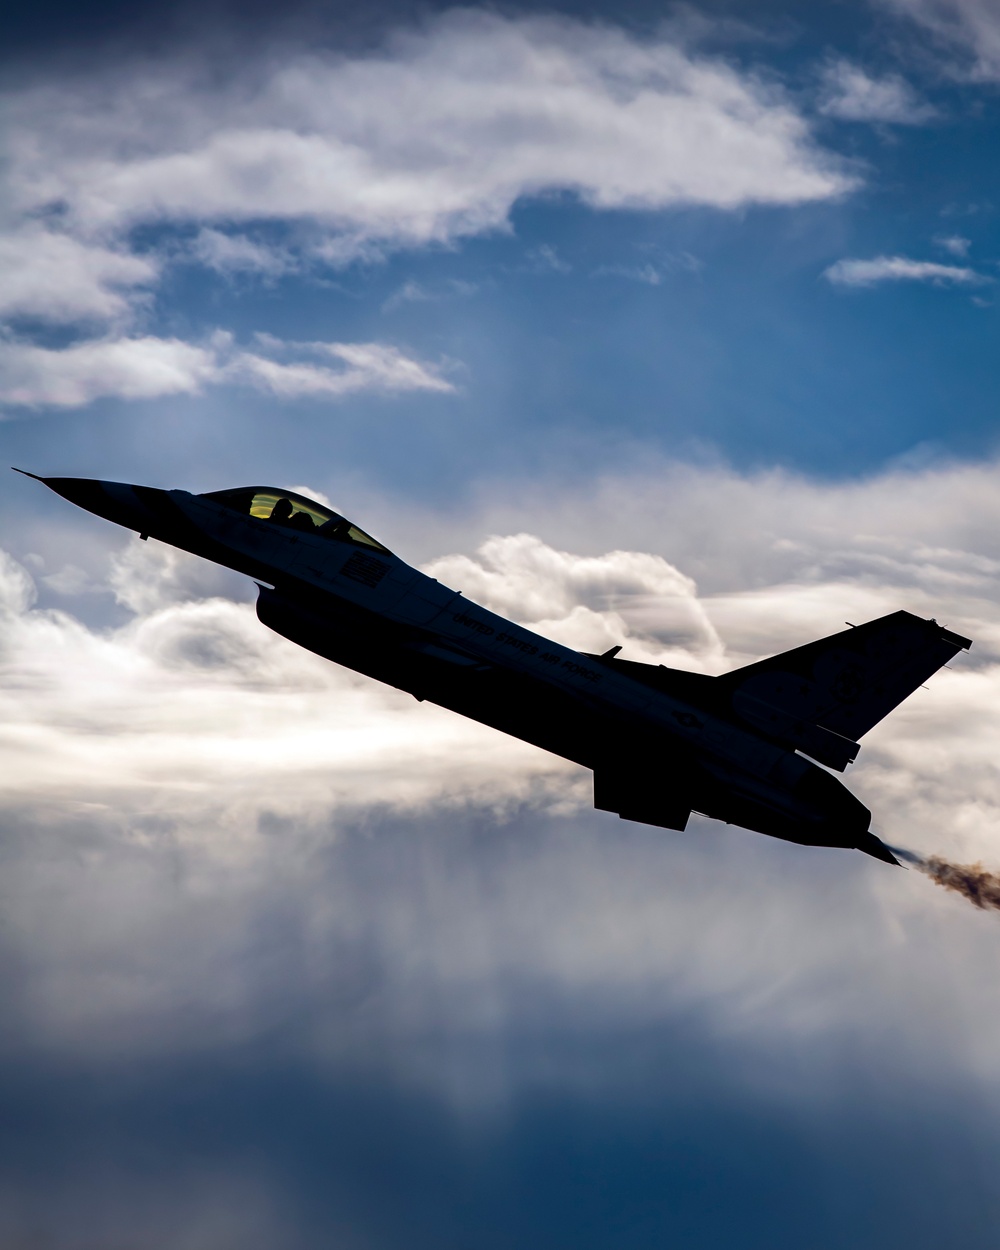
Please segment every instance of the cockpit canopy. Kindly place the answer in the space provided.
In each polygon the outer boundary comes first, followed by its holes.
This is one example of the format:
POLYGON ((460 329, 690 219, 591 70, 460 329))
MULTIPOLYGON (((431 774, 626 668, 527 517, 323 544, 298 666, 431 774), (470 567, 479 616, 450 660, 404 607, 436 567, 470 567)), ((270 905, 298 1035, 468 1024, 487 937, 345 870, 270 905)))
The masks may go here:
POLYGON ((290 491, 267 487, 248 487, 205 493, 200 497, 212 500, 239 513, 293 530, 325 538, 347 542, 387 554, 392 554, 384 546, 336 512, 307 498, 290 491))

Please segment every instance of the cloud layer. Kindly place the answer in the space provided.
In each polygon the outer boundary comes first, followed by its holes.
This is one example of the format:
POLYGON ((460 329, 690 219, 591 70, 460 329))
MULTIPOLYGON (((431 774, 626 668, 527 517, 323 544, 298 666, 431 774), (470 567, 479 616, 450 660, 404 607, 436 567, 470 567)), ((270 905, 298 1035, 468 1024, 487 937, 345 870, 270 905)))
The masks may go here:
MULTIPOLYGON (((705 1152, 735 1221, 755 1220, 771 1245, 795 1246, 788 1194, 818 1219, 817 1170, 860 1192, 876 1172, 879 1199, 818 1244, 884 1244, 891 1228, 929 1248, 957 1226, 974 1246, 987 1201, 975 1170, 976 1149, 989 1150, 1000 1082, 994 924, 924 880, 848 853, 799 848, 698 820, 679 836, 594 814, 586 774, 532 749, 317 660, 263 629, 225 576, 161 545, 128 539, 105 576, 126 616, 115 628, 88 629, 72 611, 35 608, 29 570, 6 557, 0 572, 0 850, 3 855, 0 1060, 29 1093, 46 1142, 10 1153, 0 1227, 12 1241, 34 1227, 71 1246, 73 1224, 165 1250, 191 1243, 269 1245, 322 1246, 334 1226, 362 1245, 399 1245, 401 1226, 379 1215, 389 1175, 400 1213, 429 1159, 409 1244, 441 1244, 450 1218, 434 1204, 461 1194, 467 1221, 527 1238, 554 1218, 582 1245, 605 1243, 625 1204, 655 1211, 655 1228, 707 1218, 676 1160, 705 1152), (640 1180, 586 1210, 589 1243, 565 1177, 622 1174, 601 1151, 634 1149, 640 1180), (522 1170, 553 1180, 534 1201, 484 1201, 489 1176, 507 1198, 522 1170), (912 1188, 949 1160, 963 1159, 944 1199, 921 1205, 912 1188), (878 1170, 876 1155, 920 1144, 904 1184, 878 1170), (761 1153, 782 1178, 773 1194, 746 1162, 761 1153), (195 1186, 178 1159, 204 1160, 195 1186)), ((1000 731, 1000 492, 996 465, 886 475, 863 484, 822 487, 779 474, 751 478, 666 464, 581 491, 512 491, 447 521, 420 515, 357 516, 395 546, 448 550, 426 566, 434 576, 572 646, 624 645, 626 656, 716 672, 900 606, 937 618, 975 638, 974 652, 935 678, 869 736, 847 782, 875 809, 880 833, 918 849, 995 861, 1000 794, 992 748, 1000 731), (494 534, 462 551, 457 535, 494 534), (505 510, 536 533, 505 527, 505 510)), ((627 1247, 645 1245, 641 1229, 617 1237, 627 1247)))
MULTIPOLYGON (((490 824, 525 809, 590 818, 590 778, 572 766, 316 659, 263 629, 247 603, 231 601, 209 566, 157 544, 130 540, 118 556, 109 582, 132 619, 113 630, 93 631, 65 611, 32 609, 32 577, 8 556, 3 568, 1 805, 8 814, 31 811, 57 841, 81 819, 101 842, 173 850, 224 890, 219 871, 266 872, 276 853, 266 830, 278 823, 302 854, 309 841, 368 816, 407 820, 476 809, 490 824)), ((874 731, 848 781, 874 807, 880 833, 921 850, 988 856, 1000 796, 990 746, 1000 728, 1000 631, 995 624, 1000 556, 995 468, 897 476, 857 487, 819 490, 793 480, 749 480, 681 471, 668 491, 663 480, 618 482, 588 501, 594 533, 611 512, 627 528, 627 498, 647 531, 677 532, 659 498, 685 516, 745 516, 744 547, 731 553, 741 574, 735 579, 719 564, 703 589, 665 557, 625 547, 598 555, 574 554, 526 533, 490 539, 474 553, 442 556, 427 567, 439 579, 546 634, 587 649, 622 643, 627 657, 717 672, 901 606, 937 618, 975 638, 975 649, 874 731), (881 524, 888 514, 898 518, 891 534, 881 524)), ((79 994, 52 997, 35 1026, 48 1030, 113 1029, 118 1008, 81 982, 79 994)), ((610 952, 591 951, 579 975, 633 976, 610 952)), ((574 523, 574 501, 562 500, 561 521, 586 545, 594 536, 574 523)), ((901 875, 886 897, 891 908, 910 895, 901 875)), ((558 527, 540 511, 535 520, 547 528, 558 527)), ((740 846, 764 841, 740 834, 740 846)))
MULTIPOLYGON (((448 12, 392 35, 367 55, 297 51, 249 64, 165 63, 125 66, 7 91, 0 145, 5 167, 0 200, 0 318, 42 321, 102 334, 57 351, 36 340, 3 344, 8 403, 67 405, 108 393, 129 397, 190 391, 220 372, 202 345, 152 337, 148 327, 151 298, 167 270, 183 261, 222 274, 254 274, 266 280, 383 255, 387 249, 440 245, 509 226, 511 209, 522 198, 569 193, 597 209, 659 210, 680 204, 732 209, 751 204, 793 205, 838 196, 853 184, 836 159, 816 144, 803 117, 779 89, 723 62, 691 55, 663 38, 638 38, 615 28, 553 18, 508 18, 472 10, 448 12)), ((378 389, 446 389, 428 370, 389 347, 358 344, 344 374, 246 356, 225 377, 255 379, 279 394, 343 394, 370 378, 378 389)))
POLYGON ((597 207, 657 208, 692 203, 728 208, 751 203, 794 204, 838 194, 851 185, 831 157, 816 147, 802 118, 778 92, 718 61, 696 59, 665 40, 641 40, 612 28, 549 18, 504 19, 480 11, 448 13, 389 39, 383 49, 368 56, 304 55, 230 74, 225 82, 178 65, 28 91, 9 100, 10 197, 20 212, 40 212, 60 203, 64 223, 87 236, 153 222, 304 220, 363 243, 422 244, 502 226, 518 197, 570 190, 597 207))

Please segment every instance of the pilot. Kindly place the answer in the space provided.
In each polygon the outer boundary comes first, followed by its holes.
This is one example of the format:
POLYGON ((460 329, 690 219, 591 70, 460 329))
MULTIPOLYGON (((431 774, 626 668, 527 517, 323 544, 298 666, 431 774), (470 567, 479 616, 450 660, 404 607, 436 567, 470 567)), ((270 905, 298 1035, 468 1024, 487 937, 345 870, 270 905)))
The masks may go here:
POLYGON ((315 532, 315 524, 311 516, 305 510, 294 511, 292 502, 286 498, 280 498, 274 505, 268 519, 290 529, 302 532, 315 532))
POLYGON ((305 510, 294 513, 287 525, 294 530, 305 532, 315 532, 315 524, 311 516, 305 510))
POLYGON ((292 515, 293 509, 290 499, 280 497, 274 505, 268 519, 279 524, 287 525, 292 515))
POLYGON ((318 532, 325 537, 345 538, 350 528, 350 523, 345 518, 335 515, 318 528, 318 532))

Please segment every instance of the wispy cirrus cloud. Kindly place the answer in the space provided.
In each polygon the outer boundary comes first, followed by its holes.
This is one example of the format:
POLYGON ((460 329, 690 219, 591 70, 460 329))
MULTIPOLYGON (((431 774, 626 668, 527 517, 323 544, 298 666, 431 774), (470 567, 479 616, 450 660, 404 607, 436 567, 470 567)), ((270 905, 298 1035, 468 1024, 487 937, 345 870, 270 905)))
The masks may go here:
POLYGON ((241 233, 229 233, 207 226, 200 229, 190 245, 189 254, 191 259, 218 273, 225 275, 242 274, 254 274, 269 278, 276 278, 296 270, 299 263, 288 248, 266 243, 241 233))
POLYGON ((254 352, 239 351, 221 369, 224 380, 244 380, 281 397, 325 396, 337 397, 362 391, 371 391, 386 394, 417 391, 451 393, 456 387, 443 373, 442 367, 407 356, 395 346, 376 342, 347 344, 342 343, 280 344, 268 336, 263 340, 266 346, 286 356, 291 352, 336 361, 335 366, 307 361, 284 360, 254 352))
POLYGON ((137 400, 175 394, 195 394, 213 385, 249 385, 283 398, 319 397, 336 398, 365 391, 384 394, 418 391, 449 393, 456 389, 439 366, 407 355, 397 347, 379 342, 286 344, 270 336, 259 336, 255 350, 238 349, 229 333, 219 332, 202 344, 152 336, 116 337, 82 341, 65 348, 51 348, 18 341, 0 341, 0 403, 12 410, 81 407, 103 397, 137 400))
POLYGON ((660 269, 647 261, 645 264, 628 265, 624 264, 599 266, 593 273, 593 277, 615 277, 652 286, 659 286, 663 280, 663 274, 660 269))
POLYGON ((934 242, 944 250, 955 257, 964 258, 968 256, 972 241, 966 237, 958 235, 949 235, 936 237, 934 242))
POLYGON ((957 75, 981 81, 994 81, 1000 78, 1000 10, 994 0, 875 0, 879 5, 914 21, 930 34, 944 52, 953 56, 949 68, 957 75))
POLYGON ((826 64, 822 74, 820 96, 818 106, 821 113, 839 120, 902 125, 922 125, 938 115, 933 106, 921 100, 910 84, 897 73, 875 78, 859 65, 842 58, 826 64))
POLYGON ((409 278, 382 303, 382 312, 391 312, 407 304, 434 302, 450 299, 467 297, 475 293, 478 288, 475 283, 457 279, 452 279, 430 286, 409 278))
POLYGON ((968 267, 918 260, 901 256, 883 256, 868 259, 848 258, 839 260, 825 270, 823 276, 834 285, 854 287, 868 287, 889 282, 923 282, 936 285, 973 286, 987 285, 992 281, 990 277, 968 267))

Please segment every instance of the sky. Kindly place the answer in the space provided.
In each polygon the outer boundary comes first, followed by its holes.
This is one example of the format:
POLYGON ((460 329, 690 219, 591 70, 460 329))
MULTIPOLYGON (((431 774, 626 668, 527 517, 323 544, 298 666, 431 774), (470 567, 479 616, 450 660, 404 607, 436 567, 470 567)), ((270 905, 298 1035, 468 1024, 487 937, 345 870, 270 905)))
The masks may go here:
MULTIPOLYGON (((0 430, 5 466, 199 491, 271 483, 329 501, 407 560, 473 599, 567 645, 716 674, 902 607, 971 637, 975 644, 868 735, 846 779, 890 844, 1000 869, 1000 429, 996 395, 1000 289, 1000 8, 995 0, 448 5, 68 4, 14 4, 0 49, 0 430)), ((306 654, 256 622, 251 582, 82 513, 29 479, 8 475, 0 513, 0 1246, 46 1250, 552 1250, 993 1248, 999 1219, 1000 921, 911 873, 844 851, 793 846, 696 817, 678 834, 596 813, 587 772, 306 654)))

